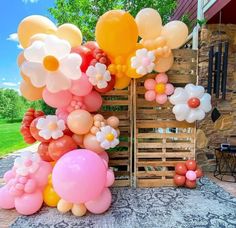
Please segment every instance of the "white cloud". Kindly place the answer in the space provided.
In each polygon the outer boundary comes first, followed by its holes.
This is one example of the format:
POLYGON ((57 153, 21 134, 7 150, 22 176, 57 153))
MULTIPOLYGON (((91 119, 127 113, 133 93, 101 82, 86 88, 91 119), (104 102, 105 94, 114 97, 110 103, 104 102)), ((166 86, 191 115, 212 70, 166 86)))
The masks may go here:
POLYGON ((26 4, 29 3, 36 3, 40 0, 22 0, 22 2, 26 4))
POLYGON ((7 39, 8 40, 16 42, 18 42, 18 34, 16 33, 12 33, 12 35, 11 33, 7 39))
POLYGON ((18 86, 17 83, 11 82, 3 82, 2 85, 11 87, 15 87, 18 86))

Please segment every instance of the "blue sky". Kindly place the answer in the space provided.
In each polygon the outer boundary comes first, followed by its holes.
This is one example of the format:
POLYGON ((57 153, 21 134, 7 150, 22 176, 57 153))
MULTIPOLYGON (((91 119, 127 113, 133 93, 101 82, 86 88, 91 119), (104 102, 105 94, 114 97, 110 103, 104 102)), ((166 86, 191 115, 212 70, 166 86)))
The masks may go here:
POLYGON ((32 15, 40 15, 47 16, 53 20, 47 9, 54 5, 54 0, 1 0, 0 26, 0 88, 7 88, 18 89, 21 78, 18 67, 16 61, 18 54, 22 51, 19 47, 18 43, 15 39, 18 25, 23 18, 32 15))

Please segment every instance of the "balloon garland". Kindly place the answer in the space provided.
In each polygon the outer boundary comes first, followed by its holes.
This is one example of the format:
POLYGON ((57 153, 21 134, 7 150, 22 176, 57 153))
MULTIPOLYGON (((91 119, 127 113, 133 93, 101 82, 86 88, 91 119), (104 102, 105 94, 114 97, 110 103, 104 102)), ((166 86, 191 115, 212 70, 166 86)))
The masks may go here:
POLYGON ((139 78, 153 71, 159 72, 155 79, 147 79, 144 85, 147 91, 145 95, 146 100, 163 104, 169 99, 171 103, 175 105, 173 109, 177 120, 191 122, 204 118, 206 112, 210 111, 210 94, 204 94, 204 90, 201 86, 187 85, 184 89, 180 88, 174 89, 173 85, 168 82, 168 77, 165 73, 173 63, 172 49, 180 47, 186 40, 188 33, 187 25, 179 21, 172 21, 163 26, 159 13, 153 9, 147 8, 140 11, 134 19, 128 12, 120 10, 112 10, 107 12, 99 18, 95 30, 96 41, 90 41, 82 44, 83 37, 79 28, 74 25, 66 23, 58 27, 46 17, 35 15, 27 17, 20 22, 18 29, 19 42, 24 49, 19 55, 17 60, 22 80, 20 87, 21 94, 29 101, 33 101, 41 99, 50 106, 57 109, 55 115, 46 115, 41 111, 30 109, 24 115, 20 131, 26 143, 31 144, 39 142, 37 154, 27 152, 16 158, 13 168, 4 175, 6 185, 0 189, 0 208, 8 209, 15 208, 20 214, 29 215, 38 211, 44 202, 47 206, 56 207, 63 213, 70 211, 77 216, 83 216, 87 210, 96 214, 101 214, 109 208, 111 203, 111 194, 109 187, 114 183, 114 172, 108 168, 108 156, 106 150, 116 147, 119 143, 119 118, 112 116, 106 119, 96 112, 102 107, 102 99, 101 95, 110 91, 114 88, 122 89, 128 86, 132 78, 139 78))

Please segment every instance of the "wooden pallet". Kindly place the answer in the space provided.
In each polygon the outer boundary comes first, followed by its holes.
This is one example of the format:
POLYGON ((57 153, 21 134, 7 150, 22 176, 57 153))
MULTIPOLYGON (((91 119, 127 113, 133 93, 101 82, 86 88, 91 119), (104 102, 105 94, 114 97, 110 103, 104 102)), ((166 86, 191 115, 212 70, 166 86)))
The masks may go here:
POLYGON ((108 152, 109 156, 109 165, 115 172, 115 176, 116 180, 113 186, 131 186, 132 184, 132 141, 133 135, 132 133, 133 129, 132 94, 132 89, 131 84, 127 89, 123 90, 113 90, 103 95, 103 106, 99 112, 107 118, 112 115, 117 116, 120 120, 120 127, 119 125, 120 133, 120 144, 115 148, 108 152))
MULTIPOLYGON (((173 181, 174 167, 177 162, 185 160, 189 158, 195 158, 195 133, 196 131, 195 124, 190 124, 184 121, 180 122, 176 121, 174 116, 172 113, 172 105, 168 102, 163 105, 159 105, 155 102, 147 102, 144 98, 145 89, 143 85, 146 78, 154 78, 157 74, 150 74, 142 78, 136 79, 133 83, 133 89, 134 93, 133 97, 134 115, 134 170, 135 182, 137 187, 146 187, 169 186, 173 186, 173 181)), ((197 77, 197 53, 192 50, 183 49, 174 51, 175 62, 169 72, 168 71, 169 81, 176 87, 182 87, 189 83, 196 83, 197 77)))

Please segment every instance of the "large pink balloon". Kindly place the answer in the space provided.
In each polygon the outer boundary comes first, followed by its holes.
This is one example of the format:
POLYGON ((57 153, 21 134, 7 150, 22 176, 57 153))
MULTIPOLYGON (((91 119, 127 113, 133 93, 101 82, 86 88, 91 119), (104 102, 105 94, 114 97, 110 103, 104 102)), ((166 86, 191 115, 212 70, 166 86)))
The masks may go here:
POLYGON ((15 207, 14 198, 15 197, 9 194, 9 190, 7 186, 5 185, 4 187, 0 188, 0 208, 5 209, 11 209, 15 207))
POLYGON ((92 92, 88 94, 88 95, 84 97, 83 101, 85 106, 86 106, 86 110, 89 112, 95 112, 100 109, 100 108, 102 105, 102 99, 101 95, 97 92, 96 91, 92 91, 92 92))
POLYGON ((70 89, 70 92, 74 94, 74 95, 81 96, 85 96, 87 95, 92 91, 93 85, 89 82, 88 77, 85 73, 82 73, 81 78, 77 80, 73 80, 72 83, 72 85, 70 89))
POLYGON ((105 187, 107 174, 105 166, 103 160, 95 153, 89 150, 83 149, 78 149, 67 153, 59 159, 54 167, 52 174, 52 179, 54 188, 56 192, 60 197, 69 202, 78 204, 86 202, 97 198, 101 193, 105 187))
POLYGON ((60 108, 68 106, 72 99, 72 95, 70 91, 66 90, 62 90, 62 91, 56 93, 52 93, 50 92, 46 89, 44 89, 43 94, 43 99, 45 102, 47 104, 52 107, 56 108, 60 108))
POLYGON ((24 195, 20 197, 16 197, 15 200, 15 207, 18 213, 25 215, 29 215, 33 214, 38 211, 41 207, 43 203, 43 196, 42 192, 38 190, 38 191, 35 192, 31 194, 24 194, 24 195))
POLYGON ((95 214, 99 214, 103 213, 110 207, 111 203, 112 196, 110 190, 107 188, 105 188, 101 195, 96 199, 91 201, 86 202, 85 205, 87 209, 91 212, 95 214))

